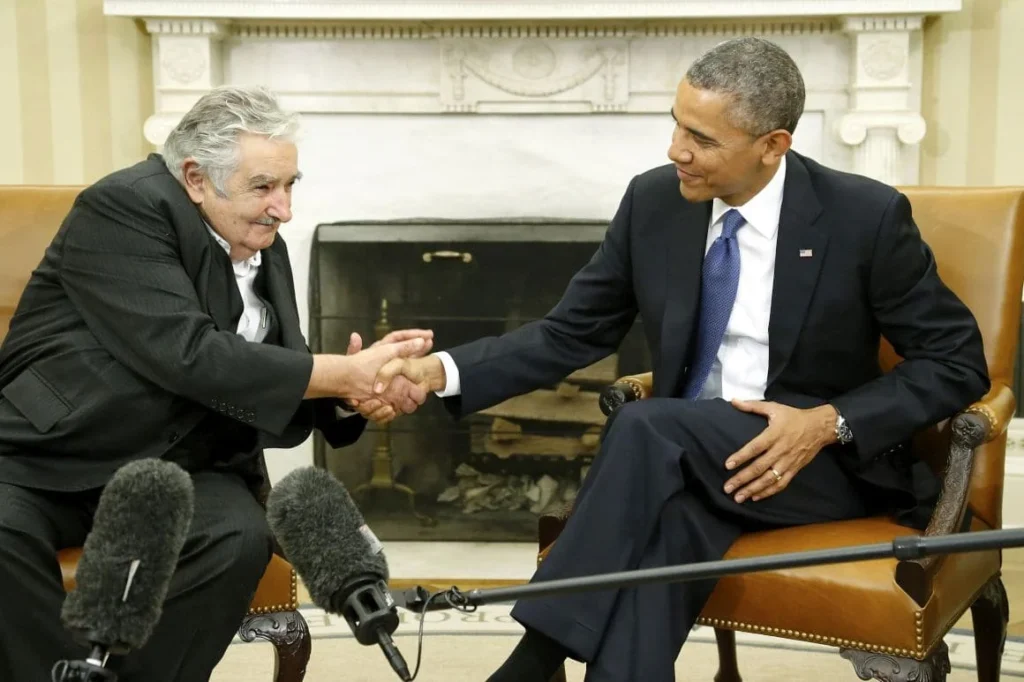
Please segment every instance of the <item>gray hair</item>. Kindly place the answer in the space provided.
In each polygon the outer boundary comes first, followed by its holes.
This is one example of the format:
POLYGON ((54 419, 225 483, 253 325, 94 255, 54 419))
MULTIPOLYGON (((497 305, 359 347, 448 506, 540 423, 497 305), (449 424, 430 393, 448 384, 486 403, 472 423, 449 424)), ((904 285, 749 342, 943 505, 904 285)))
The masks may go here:
POLYGON ((779 46, 765 39, 756 37, 742 37, 721 43, 698 58, 687 71, 686 80, 696 88, 730 95, 735 105, 731 112, 732 122, 746 132, 756 137, 778 129, 784 129, 793 133, 803 112, 805 97, 805 87, 801 73, 792 58, 779 46))
POLYGON ((298 114, 283 111, 274 94, 264 87, 254 86, 221 86, 202 96, 180 121, 166 139, 162 152, 164 161, 169 170, 180 182, 184 182, 182 165, 187 158, 192 157, 211 182, 218 195, 225 196, 225 182, 238 166, 239 137, 245 132, 293 142, 298 131, 298 114))

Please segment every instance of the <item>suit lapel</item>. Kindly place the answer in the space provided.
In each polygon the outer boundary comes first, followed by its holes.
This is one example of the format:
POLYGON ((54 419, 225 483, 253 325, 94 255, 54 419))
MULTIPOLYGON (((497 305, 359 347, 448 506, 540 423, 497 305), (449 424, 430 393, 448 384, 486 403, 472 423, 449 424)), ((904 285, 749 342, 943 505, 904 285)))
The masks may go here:
POLYGON ((301 331, 295 299, 290 286, 290 274, 285 266, 282 254, 273 246, 262 251, 263 265, 266 269, 266 283, 268 296, 276 314, 280 328, 282 346, 290 349, 306 351, 307 346, 301 331))
POLYGON ((218 330, 236 332, 235 312, 241 313, 243 305, 238 289, 229 257, 206 231, 206 225, 201 222, 199 227, 202 231, 209 264, 207 269, 206 298, 207 311, 213 319, 218 330))
POLYGON ((711 211, 711 201, 693 205, 676 193, 675 203, 664 218, 668 237, 664 251, 666 279, 665 311, 662 319, 660 364, 655 373, 655 394, 661 397, 679 396, 693 328, 699 304, 702 266, 711 211))
POLYGON ((774 280, 769 327, 769 366, 767 384, 771 385, 784 369, 795 347, 824 260, 828 237, 826 230, 815 222, 822 211, 805 166, 798 155, 791 153, 788 159, 777 243, 774 280))

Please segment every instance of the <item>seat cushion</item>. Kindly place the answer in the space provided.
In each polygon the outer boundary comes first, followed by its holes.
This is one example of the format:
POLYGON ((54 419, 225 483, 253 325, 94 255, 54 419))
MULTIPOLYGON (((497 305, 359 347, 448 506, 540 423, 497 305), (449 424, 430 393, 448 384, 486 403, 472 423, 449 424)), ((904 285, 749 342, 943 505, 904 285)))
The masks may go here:
MULTIPOLYGON (((721 578, 697 622, 719 628, 746 631, 913 658, 924 659, 980 592, 985 583, 1000 570, 1000 555, 998 550, 947 555, 934 581, 933 594, 923 609, 899 588, 894 578, 897 560, 883 559, 743 574, 721 578)), ((729 559, 888 542, 918 531, 894 523, 887 518, 870 518, 745 534, 736 541, 725 557, 729 559)), ((982 522, 975 520, 973 530, 987 529, 982 522)))
MULTIPOLYGON (((256 614, 298 610, 297 590, 297 579, 291 565, 277 554, 273 555, 261 580, 251 603, 249 613, 256 614)), ((65 591, 71 591, 76 587, 75 576, 82 552, 81 547, 61 550, 58 555, 65 591)))

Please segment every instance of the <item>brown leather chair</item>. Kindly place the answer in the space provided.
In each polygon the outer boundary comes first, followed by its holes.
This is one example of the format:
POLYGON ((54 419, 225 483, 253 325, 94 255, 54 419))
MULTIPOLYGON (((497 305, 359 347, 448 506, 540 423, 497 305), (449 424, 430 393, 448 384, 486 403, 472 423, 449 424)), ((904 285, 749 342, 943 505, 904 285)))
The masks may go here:
MULTIPOLYGON (((0 186, 0 340, 7 333, 11 318, 30 276, 82 188, 67 186, 0 186)), ((311 642, 307 625, 298 608, 296 573, 287 561, 275 554, 270 561, 239 629, 239 635, 246 642, 263 639, 273 643, 275 650, 274 682, 303 682, 311 650, 311 642)), ((69 548, 58 553, 65 589, 69 591, 75 588, 75 575, 82 548, 69 548)))
MULTIPOLYGON (((943 681, 950 667, 944 636, 969 607, 972 611, 979 681, 998 682, 1008 617, 1008 602, 1000 577, 1001 553, 995 550, 900 562, 887 559, 737 575, 721 578, 697 622, 715 628, 720 660, 716 682, 739 682, 734 631, 744 631, 836 646, 862 679, 943 681)), ((1018 341, 1024 262, 1024 190, 1017 188, 905 188, 916 221, 934 252, 941 277, 973 311, 981 328, 993 388, 982 400, 917 436, 913 450, 944 478, 942 494, 925 535, 954 533, 962 524, 967 504, 973 513, 971 530, 1000 529, 1007 428, 1016 408, 1011 386, 1018 341)), ((726 559, 884 542, 916 532, 882 517, 744 534, 729 549, 726 559)), ((652 373, 621 378, 603 393, 606 412, 631 399, 643 399, 651 394, 652 373)), ((546 556, 571 511, 561 513, 540 518, 540 561, 546 556)), ((900 360, 886 341, 880 350, 880 364, 888 371, 900 360)))

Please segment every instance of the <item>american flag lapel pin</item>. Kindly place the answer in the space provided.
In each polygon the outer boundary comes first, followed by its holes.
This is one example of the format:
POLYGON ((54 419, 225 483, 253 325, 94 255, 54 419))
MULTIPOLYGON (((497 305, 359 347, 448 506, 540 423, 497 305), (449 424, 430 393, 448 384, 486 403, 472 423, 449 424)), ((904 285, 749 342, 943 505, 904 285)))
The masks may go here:
POLYGON ((813 255, 813 249, 799 249, 799 257, 804 258, 811 258, 813 255))

